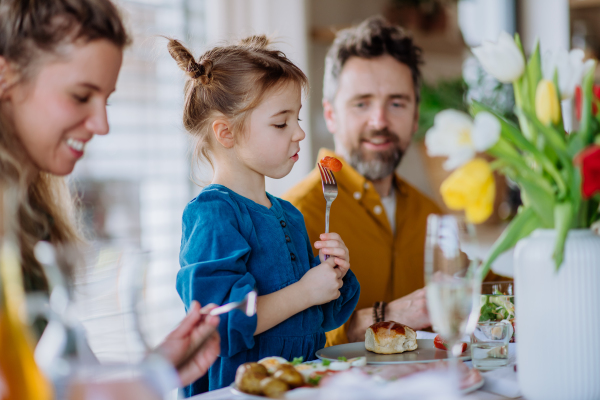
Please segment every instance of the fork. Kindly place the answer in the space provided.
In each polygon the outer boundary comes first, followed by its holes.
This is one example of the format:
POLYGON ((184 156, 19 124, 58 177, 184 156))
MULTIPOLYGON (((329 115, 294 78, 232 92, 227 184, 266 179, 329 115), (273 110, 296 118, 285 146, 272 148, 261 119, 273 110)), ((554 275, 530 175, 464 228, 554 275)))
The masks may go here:
MULTIPOLYGON (((336 180, 332 171, 318 163, 318 166, 320 170, 323 191, 326 202, 326 222, 325 233, 329 233, 329 227, 330 209, 333 202, 336 198, 338 194, 338 188, 336 180)), ((329 259, 329 255, 325 255, 325 259, 329 259)))
POLYGON ((219 315, 224 314, 237 309, 245 313, 249 317, 253 316, 256 312, 257 292, 253 290, 254 291, 249 292, 242 301, 229 303, 213 309, 207 314, 212 315, 219 315))

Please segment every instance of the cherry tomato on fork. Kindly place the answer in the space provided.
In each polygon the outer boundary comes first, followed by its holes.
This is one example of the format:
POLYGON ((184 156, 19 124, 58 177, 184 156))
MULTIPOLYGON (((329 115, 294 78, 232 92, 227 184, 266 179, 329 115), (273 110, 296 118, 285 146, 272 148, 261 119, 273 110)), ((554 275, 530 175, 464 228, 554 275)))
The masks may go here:
POLYGON ((327 156, 324 157, 324 158, 320 160, 320 164, 324 167, 328 168, 332 171, 335 172, 339 172, 342 168, 342 162, 337 159, 333 157, 327 156))

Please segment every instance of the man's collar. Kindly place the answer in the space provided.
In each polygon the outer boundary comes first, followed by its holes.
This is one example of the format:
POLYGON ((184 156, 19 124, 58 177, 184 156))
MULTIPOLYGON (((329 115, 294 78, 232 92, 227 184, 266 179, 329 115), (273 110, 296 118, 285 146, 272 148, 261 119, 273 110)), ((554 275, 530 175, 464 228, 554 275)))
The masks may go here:
MULTIPOLYGON (((362 193, 369 187, 373 187, 372 183, 355 169, 341 156, 333 151, 325 148, 320 148, 317 163, 326 156, 334 157, 341 161, 343 167, 341 171, 335 173, 336 178, 338 185, 351 193, 359 192, 362 193)), ((397 173, 394 173, 394 184, 398 194, 402 195, 406 195, 407 193, 406 183, 399 177, 397 173)))

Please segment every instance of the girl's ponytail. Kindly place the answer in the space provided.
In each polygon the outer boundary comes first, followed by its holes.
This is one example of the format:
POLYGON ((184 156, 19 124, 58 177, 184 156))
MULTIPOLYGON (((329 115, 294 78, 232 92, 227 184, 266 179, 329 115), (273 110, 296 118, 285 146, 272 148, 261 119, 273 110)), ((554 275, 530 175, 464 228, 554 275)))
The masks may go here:
POLYGON ((213 63, 208 59, 206 58, 197 63, 190 51, 180 42, 174 39, 169 39, 169 42, 167 46, 168 51, 171 56, 176 62, 179 68, 185 72, 191 79, 196 80, 205 85, 209 85, 212 79, 212 75, 211 71, 213 63))

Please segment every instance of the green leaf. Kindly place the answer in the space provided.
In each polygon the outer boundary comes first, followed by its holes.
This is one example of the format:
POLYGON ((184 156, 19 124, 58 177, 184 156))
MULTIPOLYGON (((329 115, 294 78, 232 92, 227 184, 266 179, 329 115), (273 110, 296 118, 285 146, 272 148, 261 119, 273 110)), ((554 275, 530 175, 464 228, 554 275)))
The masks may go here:
POLYGON ((338 360, 346 362, 347 360, 347 358, 343 356, 339 357, 338 356, 338 360))
POLYGON ((540 53, 540 46, 539 39, 536 43, 534 51, 531 56, 527 64, 526 68, 528 89, 529 93, 530 109, 534 109, 536 92, 538 84, 542 78, 541 60, 540 53))
POLYGON ((527 177, 519 176, 517 182, 521 189, 523 204, 532 208, 536 213, 540 219, 542 227, 549 228, 554 228, 554 214, 555 198, 552 192, 543 187, 545 181, 540 179, 536 180, 532 180, 527 177))
POLYGON ((558 156, 564 166, 572 163, 571 158, 567 150, 566 137, 566 133, 558 131, 551 126, 547 126, 541 123, 535 114, 523 109, 517 109, 516 111, 518 115, 520 114, 524 115, 526 119, 532 123, 536 129, 542 133, 547 143, 558 156))
POLYGON ((573 219, 573 204, 567 200, 566 202, 560 203, 555 206, 555 216, 557 237, 556 238, 553 256, 555 263, 557 272, 562 264, 564 256, 564 246, 568 232, 572 227, 573 219))
MULTIPOLYGON (((553 82, 555 87, 558 103, 560 105, 562 100, 560 90, 558 78, 558 69, 556 69, 553 76, 553 82)), ((562 112, 562 107, 560 107, 559 117, 559 121, 557 125, 557 126, 562 127, 563 131, 564 129, 563 119, 562 112)))
POLYGON ((291 363, 293 365, 297 365, 301 364, 304 360, 303 361, 303 356, 299 357, 295 357, 291 363))
POLYGON ((520 240, 528 236, 536 229, 542 227, 542 223, 536 212, 529 207, 525 207, 521 206, 517 214, 493 245, 485 262, 482 266, 482 272, 481 276, 483 280, 491 268, 492 263, 496 260, 499 255, 513 247, 520 240))
POLYGON ((592 100, 594 97, 593 90, 595 66, 595 62, 593 67, 589 70, 584 77, 582 85, 582 106, 581 123, 580 128, 576 135, 578 140, 574 141, 579 145, 575 148, 570 150, 574 151, 573 156, 593 141, 593 137, 592 120, 593 119, 592 110, 592 100))
POLYGON ((329 366, 331 363, 332 362, 328 359, 324 359, 322 362, 322 365, 325 366, 329 366))

